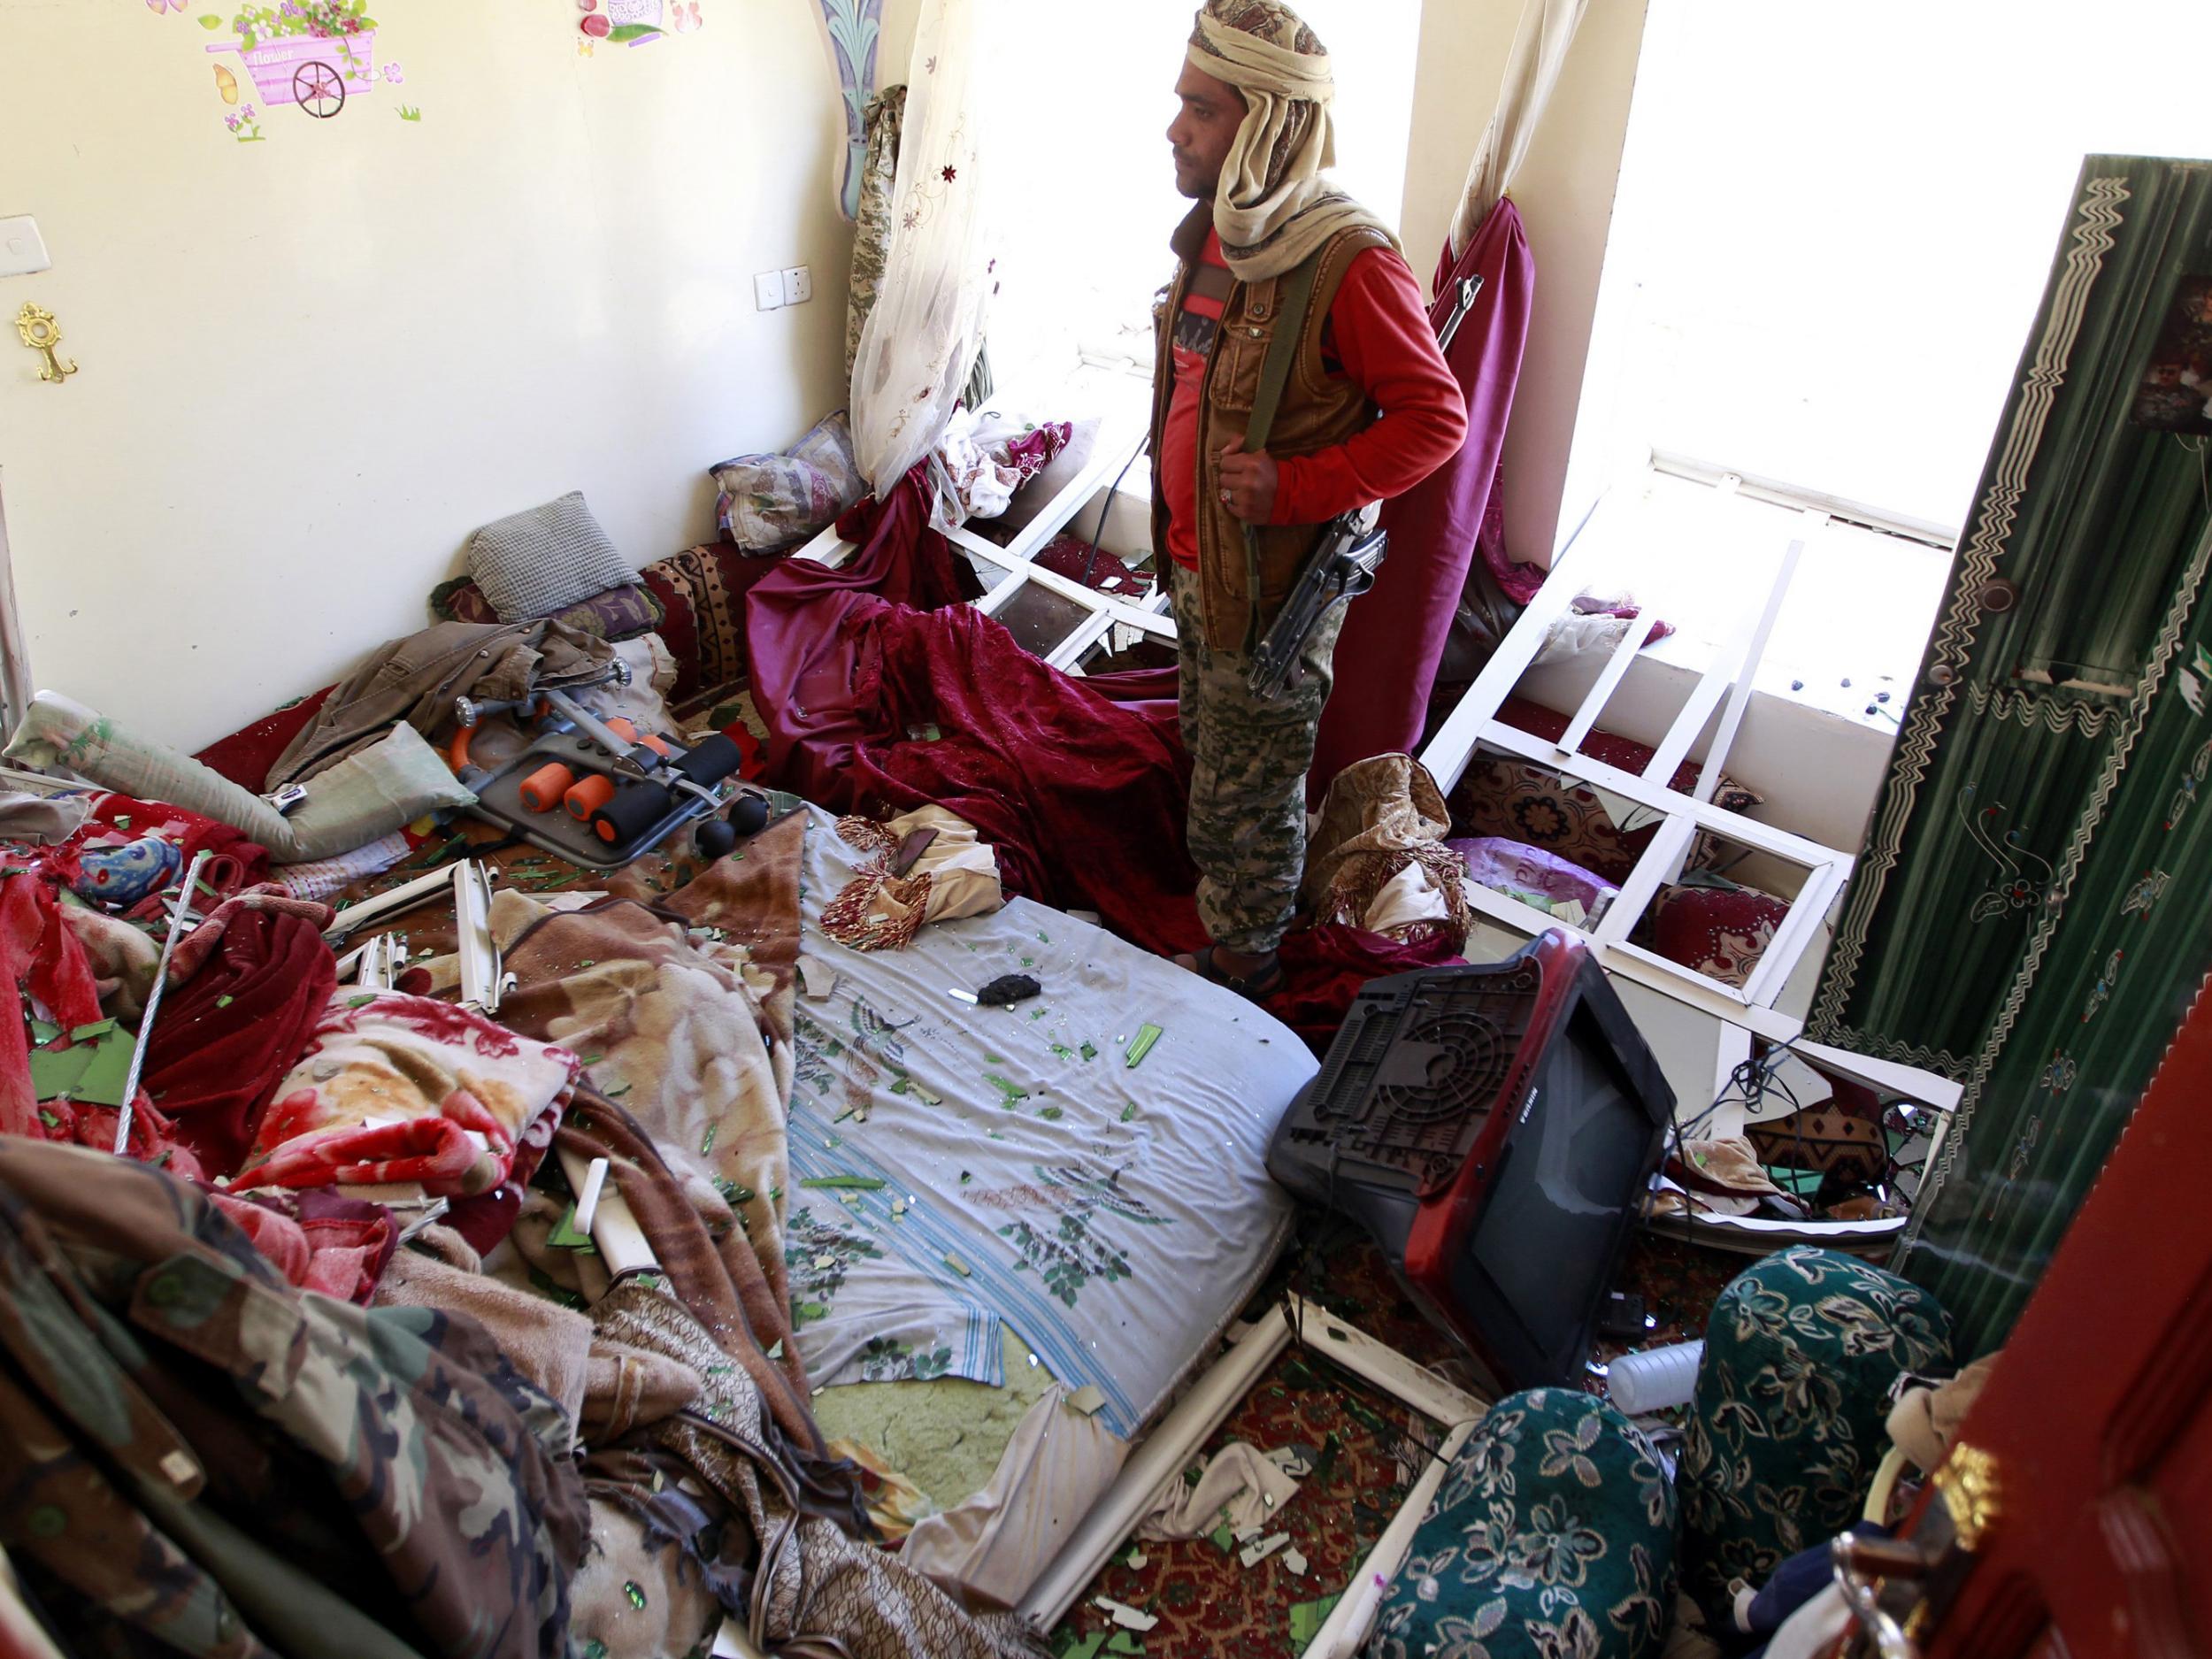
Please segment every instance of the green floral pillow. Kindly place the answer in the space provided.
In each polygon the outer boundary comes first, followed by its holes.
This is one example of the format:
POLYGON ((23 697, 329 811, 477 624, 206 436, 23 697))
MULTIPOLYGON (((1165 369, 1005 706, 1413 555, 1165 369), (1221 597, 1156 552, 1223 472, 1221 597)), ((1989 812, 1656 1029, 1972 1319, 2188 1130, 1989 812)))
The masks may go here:
POLYGON ((1525 1391, 1497 1402, 1455 1459, 1415 1537, 1407 1563, 1386 1597, 1370 1653, 1376 1659, 1644 1658, 1662 1651, 1674 1598, 1675 1495, 1651 1443, 1610 1404, 1587 1394, 1555 1388, 1525 1391))
POLYGON ((1858 1517, 1882 1454, 1892 1389, 1901 1373, 1947 1374, 1951 1369, 1951 1319, 1932 1294, 1896 1275, 1839 1252, 1800 1245, 1761 1261, 1733 1279, 1717 1300, 1710 1317, 1678 1479, 1684 1514, 1684 1564, 1687 1587, 1716 1621, 1727 1619, 1736 1580, 1755 1590, 1784 1559, 1846 1531, 1858 1517))

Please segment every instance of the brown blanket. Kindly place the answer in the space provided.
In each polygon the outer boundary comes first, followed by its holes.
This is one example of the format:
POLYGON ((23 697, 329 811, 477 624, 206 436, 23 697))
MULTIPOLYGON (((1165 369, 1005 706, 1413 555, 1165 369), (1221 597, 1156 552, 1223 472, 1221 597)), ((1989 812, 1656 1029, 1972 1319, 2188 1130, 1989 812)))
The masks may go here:
MULTIPOLYGON (((788 1333, 784 1234, 787 1110, 793 1077, 792 1002, 800 928, 799 879, 806 818, 792 814, 711 866, 659 908, 613 897, 579 911, 558 913, 512 889, 497 895, 490 920, 517 986, 503 1001, 499 1018, 515 1031, 560 1043, 583 1058, 591 1084, 636 1121, 710 1235, 726 1240, 732 1279, 749 1293, 748 1309, 764 1348, 788 1333)), ((785 1343, 787 1374, 804 1390, 795 1343, 785 1343)))

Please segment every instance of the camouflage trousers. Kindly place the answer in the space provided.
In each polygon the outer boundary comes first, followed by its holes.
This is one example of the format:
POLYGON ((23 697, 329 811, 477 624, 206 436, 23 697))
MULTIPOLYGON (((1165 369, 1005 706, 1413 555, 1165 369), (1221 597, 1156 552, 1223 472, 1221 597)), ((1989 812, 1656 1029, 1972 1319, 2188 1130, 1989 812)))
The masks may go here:
POLYGON ((1181 735, 1193 764, 1187 830, 1189 850, 1201 875, 1196 898, 1202 919, 1213 941, 1234 953, 1260 954, 1274 949, 1294 917, 1306 851, 1306 777, 1313 757, 1319 721, 1333 684, 1332 658, 1346 609, 1339 606, 1317 632, 1302 657, 1304 677, 1277 703, 1261 701, 1246 686, 1251 657, 1241 650, 1217 650, 1205 644, 1197 574, 1171 565, 1171 597, 1179 642, 1179 688, 1181 735))

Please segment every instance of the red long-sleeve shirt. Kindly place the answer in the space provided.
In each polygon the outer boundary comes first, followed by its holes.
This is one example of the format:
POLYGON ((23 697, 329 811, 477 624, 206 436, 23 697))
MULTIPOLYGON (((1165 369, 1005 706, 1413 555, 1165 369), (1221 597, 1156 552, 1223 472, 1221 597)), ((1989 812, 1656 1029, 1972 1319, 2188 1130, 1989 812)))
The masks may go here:
MULTIPOLYGON (((1346 442, 1306 457, 1278 459, 1278 488, 1270 520, 1276 525, 1318 524, 1354 508, 1402 494, 1450 458, 1465 439, 1466 397, 1439 350, 1417 280, 1402 257, 1389 249, 1363 250, 1348 266, 1324 326, 1324 362, 1358 385, 1382 412, 1374 423, 1346 442)), ((1207 350, 1220 313, 1219 302, 1188 295, 1172 351, 1176 384, 1162 439, 1161 479, 1169 514, 1168 551, 1184 567, 1196 569, 1197 426, 1207 350)), ((1202 260, 1223 265, 1218 236, 1210 232, 1202 260)))

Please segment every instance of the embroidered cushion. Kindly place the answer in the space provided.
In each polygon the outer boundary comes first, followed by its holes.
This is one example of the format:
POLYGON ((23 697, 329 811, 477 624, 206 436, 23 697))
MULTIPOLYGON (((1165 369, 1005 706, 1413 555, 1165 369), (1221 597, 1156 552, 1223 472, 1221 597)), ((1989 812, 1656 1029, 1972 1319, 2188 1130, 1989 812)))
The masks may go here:
POLYGON ((589 510, 580 492, 572 492, 557 500, 481 526, 471 538, 466 555, 467 568, 501 621, 516 622, 549 616, 566 607, 636 580, 636 572, 618 550, 589 510))
MULTIPOLYGON (((1455 836, 1498 837, 1517 841, 1571 862, 1613 883, 1624 882, 1658 829, 1659 814, 1639 812, 1618 825, 1595 792, 1540 765, 1499 756, 1477 754, 1450 798, 1455 836)), ((1583 756, 1639 774, 1655 752, 1648 746, 1595 729, 1581 743, 1583 756)), ((1525 699, 1509 698, 1500 710, 1499 719, 1534 735, 1555 741, 1565 732, 1570 718, 1525 699)), ((1765 799, 1723 773, 1713 803, 1726 810, 1745 811, 1765 799)), ((1694 843, 1687 866, 1705 868, 1719 850, 1711 837, 1701 832, 1694 843)), ((1670 787, 1685 793, 1694 787, 1701 767, 1685 761, 1670 781, 1670 787)))
POLYGON ((1748 887, 1686 883, 1661 887, 1638 930, 1638 941, 1661 955, 1731 986, 1745 985, 1789 910, 1787 902, 1748 887))
POLYGON ((1757 1263, 1725 1286, 1711 1311, 1677 1481, 1684 1517, 1683 1561, 1686 1586, 1716 1620, 1726 1619, 1737 1580, 1755 1590, 1786 1558, 1847 1530, 1857 1517, 1884 1448, 1890 1391, 1901 1373, 1947 1373, 1951 1368, 1950 1317, 1930 1294, 1901 1278, 1839 1252, 1798 1245, 1757 1263))
POLYGON ((1454 1461, 1412 1543, 1405 1566, 1386 1596, 1370 1654, 1376 1659, 1423 1659, 1423 1655, 1578 1655, 1585 1659, 1643 1659, 1662 1651, 1674 1599, 1676 1499, 1656 1454, 1645 1436, 1610 1404, 1578 1390, 1529 1390, 1498 1402, 1454 1461))
POLYGON ((718 524, 722 539, 749 553, 768 554, 794 547, 820 532, 867 492, 858 471, 847 414, 841 410, 821 419, 787 451, 780 454, 746 454, 717 464, 710 470, 718 488, 718 524))
MULTIPOLYGON (((634 580, 552 612, 549 618, 587 636, 617 641, 634 638, 659 627, 664 614, 658 601, 644 585, 634 580)), ((483 624, 501 619, 479 585, 465 576, 440 585, 430 595, 429 609, 435 618, 483 624)))

